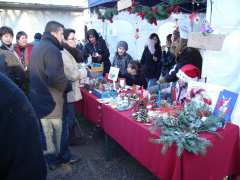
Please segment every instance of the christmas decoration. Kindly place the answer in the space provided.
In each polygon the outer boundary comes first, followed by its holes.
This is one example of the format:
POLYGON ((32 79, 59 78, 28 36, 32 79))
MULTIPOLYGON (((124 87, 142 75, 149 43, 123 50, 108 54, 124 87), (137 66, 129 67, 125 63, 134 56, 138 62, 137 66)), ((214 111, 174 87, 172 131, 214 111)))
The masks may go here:
POLYGON ((154 129, 159 128, 161 129, 160 137, 151 141, 158 144, 163 144, 161 152, 164 153, 175 143, 177 146, 177 156, 181 156, 184 149, 195 154, 199 154, 204 155, 206 152, 206 148, 212 145, 210 141, 204 138, 199 136, 199 133, 204 132, 210 132, 216 134, 218 133, 214 132, 219 128, 223 126, 223 119, 212 115, 210 115, 207 117, 202 117, 202 112, 209 111, 210 113, 209 107, 203 105, 199 107, 193 102, 185 106, 183 111, 176 112, 176 114, 172 115, 164 116, 157 118, 153 125, 154 129))
POLYGON ((139 28, 136 28, 134 37, 136 40, 139 39, 140 35, 139 37, 139 28))
POLYGON ((137 102, 134 109, 135 109, 135 113, 132 114, 133 117, 136 121, 144 123, 149 123, 148 111, 146 106, 146 102, 144 100, 141 100, 137 101, 137 102))

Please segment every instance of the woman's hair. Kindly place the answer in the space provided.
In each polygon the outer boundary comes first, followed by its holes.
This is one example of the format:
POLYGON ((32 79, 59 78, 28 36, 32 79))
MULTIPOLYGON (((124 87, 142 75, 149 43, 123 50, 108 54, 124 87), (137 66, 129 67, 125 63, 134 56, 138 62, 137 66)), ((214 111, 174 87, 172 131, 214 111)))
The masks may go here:
POLYGON ((70 34, 70 33, 74 33, 75 35, 75 30, 73 29, 67 28, 69 29, 64 29, 63 35, 65 40, 67 40, 70 34))
POLYGON ((89 36, 91 35, 95 37, 97 39, 99 39, 99 35, 95 29, 89 29, 87 32, 87 38, 89 41, 89 36))
POLYGON ((176 45, 175 52, 174 53, 177 58, 187 46, 187 39, 184 39, 180 38, 180 40, 176 45))
POLYGON ((0 38, 2 38, 2 36, 8 33, 9 34, 13 37, 14 35, 13 30, 9 27, 5 26, 1 26, 3 27, 0 27, 0 38))
POLYGON ((172 34, 168 34, 166 38, 167 41, 171 43, 172 43, 172 34))
POLYGON ((150 33, 149 39, 153 39, 156 38, 157 40, 157 44, 156 42, 155 47, 156 49, 160 48, 161 50, 161 44, 160 46, 161 43, 159 38, 157 34, 156 33, 152 33, 151 35, 150 33))
POLYGON ((16 40, 18 41, 21 37, 22 36, 26 36, 27 38, 27 34, 23 31, 19 31, 16 35, 16 40))
POLYGON ((141 69, 141 65, 139 61, 135 60, 131 61, 130 61, 128 65, 130 65, 131 68, 135 70, 136 70, 137 75, 140 74, 141 69))

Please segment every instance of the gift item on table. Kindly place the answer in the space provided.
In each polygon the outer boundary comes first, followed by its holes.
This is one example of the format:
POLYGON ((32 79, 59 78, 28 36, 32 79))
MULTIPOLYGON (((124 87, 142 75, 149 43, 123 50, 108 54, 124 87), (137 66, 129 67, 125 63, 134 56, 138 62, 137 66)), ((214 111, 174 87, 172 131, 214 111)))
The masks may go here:
POLYGON ((118 94, 117 91, 113 90, 102 91, 98 89, 92 89, 92 95, 93 93, 96 97, 100 98, 104 98, 117 97, 118 94))
POLYGON ((93 63, 89 66, 91 67, 91 71, 94 72, 103 72, 103 64, 97 63, 93 63))
POLYGON ((114 81, 112 82, 116 82, 118 78, 119 70, 119 68, 113 67, 111 67, 108 75, 108 79, 114 81))
POLYGON ((134 114, 133 112, 132 116, 134 119, 135 120, 139 122, 145 123, 149 123, 149 121, 148 110, 146 106, 147 102, 145 100, 141 99, 137 101, 134 108, 134 114))
POLYGON ((132 108, 133 106, 133 102, 132 102, 126 97, 125 96, 122 100, 118 101, 118 103, 116 109, 119 111, 124 111, 132 108))
POLYGON ((238 97, 238 94, 225 89, 220 92, 213 114, 215 115, 215 116, 224 118, 225 122, 227 122, 231 120, 231 115, 233 111, 235 105, 238 97))
POLYGON ((121 88, 125 88, 126 83, 126 79, 124 78, 119 78, 119 84, 121 88))

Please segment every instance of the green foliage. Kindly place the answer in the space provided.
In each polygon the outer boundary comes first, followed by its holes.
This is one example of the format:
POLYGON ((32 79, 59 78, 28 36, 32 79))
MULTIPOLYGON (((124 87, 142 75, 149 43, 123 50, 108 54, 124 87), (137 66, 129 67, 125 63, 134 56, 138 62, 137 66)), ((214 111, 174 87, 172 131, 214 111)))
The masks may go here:
MULTIPOLYGON (((134 13, 138 15, 138 13, 141 13, 148 22, 152 24, 158 20, 162 20, 168 18, 169 15, 168 14, 167 9, 170 7, 166 5, 162 5, 162 3, 160 3, 152 7, 140 5, 135 6, 131 7, 130 13, 134 13)), ((94 11, 98 16, 98 18, 103 20, 107 19, 109 20, 113 18, 113 16, 118 14, 117 8, 116 7, 112 8, 105 8, 101 10, 97 7, 94 10, 94 11), (102 12, 103 11, 105 12, 102 12)), ((174 1, 173 3, 170 4, 170 6, 175 5, 174 1)))
POLYGON ((186 2, 186 0, 169 0, 169 4, 173 5, 180 4, 186 2))
POLYGON ((161 129, 160 138, 152 140, 154 143, 163 144, 162 153, 165 153, 168 149, 174 142, 177 146, 177 155, 180 157, 184 149, 195 154, 200 154, 202 155, 206 153, 206 148, 211 145, 211 142, 208 140, 199 136, 199 132, 208 132, 215 133, 218 128, 223 126, 223 118, 215 117, 211 115, 207 117, 204 117, 205 120, 202 119, 201 112, 205 111, 209 111, 208 106, 204 105, 199 106, 193 102, 185 106, 184 111, 177 112, 176 116, 168 116, 167 118, 161 117, 157 119, 154 124, 155 128, 158 127, 161 129))

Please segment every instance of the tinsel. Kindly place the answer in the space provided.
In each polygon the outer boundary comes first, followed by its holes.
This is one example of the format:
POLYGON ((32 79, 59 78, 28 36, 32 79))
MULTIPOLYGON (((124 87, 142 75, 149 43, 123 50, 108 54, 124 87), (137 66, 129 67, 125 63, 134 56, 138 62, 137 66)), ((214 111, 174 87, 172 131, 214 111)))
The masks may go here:
POLYGON ((177 146, 177 156, 181 156, 184 149, 195 154, 205 155, 207 146, 211 146, 211 142, 209 140, 199 136, 199 133, 204 132, 208 132, 216 134, 217 129, 223 126, 223 119, 209 114, 210 110, 206 105, 200 105, 202 106, 197 105, 193 102, 187 105, 186 105, 183 111, 176 112, 175 116, 170 115, 166 117, 158 117, 154 123, 154 128, 160 128, 161 130, 160 137, 156 139, 153 139, 153 142, 159 144, 163 144, 161 152, 164 153, 175 143, 177 146), (203 114, 208 114, 208 117, 203 117, 203 114), (207 112, 209 113, 202 113, 207 112))

